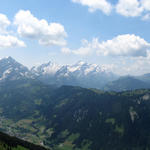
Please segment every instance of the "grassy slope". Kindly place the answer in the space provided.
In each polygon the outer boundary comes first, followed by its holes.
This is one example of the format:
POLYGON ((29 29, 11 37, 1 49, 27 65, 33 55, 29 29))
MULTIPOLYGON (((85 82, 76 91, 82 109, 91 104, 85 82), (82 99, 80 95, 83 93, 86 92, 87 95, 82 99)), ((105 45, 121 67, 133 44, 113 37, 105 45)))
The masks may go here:
POLYGON ((58 89, 54 90, 41 84, 24 82, 23 84, 18 83, 13 85, 4 87, 0 89, 0 100, 1 116, 6 117, 1 119, 1 128, 13 135, 17 133, 17 137, 25 138, 38 144, 42 142, 54 150, 107 150, 111 148, 111 150, 144 150, 150 148, 149 136, 150 138, 150 90, 140 90, 116 93, 114 92, 103 92, 98 90, 79 88, 81 87, 64 86, 58 89))
POLYGON ((1 132, 0 133, 0 150, 46 150, 46 149, 40 146, 35 145, 28 142, 26 142, 17 138, 13 137, 12 137, 1 132))

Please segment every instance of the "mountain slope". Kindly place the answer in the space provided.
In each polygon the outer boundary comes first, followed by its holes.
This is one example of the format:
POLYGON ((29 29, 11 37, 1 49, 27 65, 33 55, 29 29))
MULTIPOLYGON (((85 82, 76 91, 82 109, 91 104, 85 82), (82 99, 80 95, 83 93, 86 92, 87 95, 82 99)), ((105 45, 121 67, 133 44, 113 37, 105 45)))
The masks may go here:
POLYGON ((34 77, 42 81, 47 84, 47 83, 51 84, 55 84, 60 86, 63 85, 69 85, 80 86, 88 88, 100 88, 109 81, 115 80, 117 77, 116 75, 109 71, 106 67, 102 66, 99 66, 95 64, 89 64, 81 61, 73 65, 70 65, 60 66, 50 62, 37 67, 33 67, 31 71, 35 75, 34 77))
POLYGON ((51 62, 46 63, 36 67, 31 68, 31 70, 30 70, 16 61, 11 57, 7 57, 0 60, 0 82, 23 79, 25 78, 32 79, 40 80, 41 81, 45 84, 55 85, 59 87, 63 85, 68 85, 79 86, 87 88, 102 88, 105 84, 118 78, 118 76, 112 73, 107 67, 103 66, 99 66, 95 64, 89 64, 81 61, 73 65, 67 65, 61 66, 51 62))
POLYGON ((146 74, 140 76, 136 76, 135 78, 145 82, 148 83, 150 83, 150 73, 146 74))
POLYGON ((0 94, 1 98, 0 99, 0 103, 1 113, 7 117, 13 119, 13 118, 17 120, 23 118, 21 117, 32 116, 35 112, 35 110, 39 107, 38 102, 39 104, 43 101, 41 100, 47 99, 46 96, 49 97, 51 93, 55 87, 49 86, 42 83, 38 81, 29 79, 22 79, 18 80, 9 81, 0 84, 0 94), (16 108, 17 106, 17 110, 16 108))
POLYGON ((125 77, 121 77, 117 80, 113 81, 109 83, 104 86, 104 90, 109 91, 125 91, 130 90, 141 89, 145 89, 150 88, 150 84, 149 84, 145 82, 135 78, 136 77, 127 76, 125 77))
POLYGON ((10 135, 16 136, 24 140, 32 142, 39 145, 43 145, 44 140, 47 135, 45 132, 46 130, 41 131, 41 127, 45 125, 45 121, 43 117, 40 113, 40 109, 42 101, 49 99, 50 96, 55 87, 45 85, 38 81, 29 79, 25 79, 21 80, 16 80, 4 82, 0 84, 0 131, 6 132, 10 135))
MULTIPOLYGON (((107 149, 118 150, 122 149, 127 150, 148 150, 150 146, 150 140, 149 142, 150 132, 150 90, 139 90, 124 92, 106 92, 95 89, 87 89, 76 86, 63 86, 59 88, 45 84, 37 80, 22 76, 19 78, 11 78, 17 74, 13 74, 7 79, 0 83, 0 131, 2 131, 15 136, 24 140, 32 142, 36 144, 48 147, 54 150, 109 150, 107 149)), ((144 82, 132 77, 124 77, 117 81, 110 89, 117 90, 127 90, 137 88, 148 88, 149 86, 144 82)), ((81 64, 76 65, 77 68, 71 68, 75 76, 85 76, 85 70, 90 66, 80 62, 81 64)), ((62 69, 63 73, 66 68, 66 73, 70 74, 70 65, 62 69)))
POLYGON ((16 61, 11 57, 6 57, 8 58, 4 58, 0 60, 0 82, 11 80, 15 80, 24 78, 29 77, 29 72, 28 68, 22 65, 16 61))
POLYGON ((149 107, 150 103, 149 91, 141 91, 117 93, 106 93, 99 91, 93 91, 76 87, 62 87, 56 91, 55 96, 55 107, 47 104, 47 108, 44 109, 47 117, 51 120, 49 126, 49 127, 53 127, 53 133, 51 137, 47 139, 49 145, 54 148, 61 150, 62 145, 71 149, 91 149, 97 150, 102 149, 107 150, 111 148, 111 150, 119 150, 123 148, 127 150, 137 148, 142 149, 150 146, 148 140, 149 134, 144 135, 144 133, 149 131, 150 129, 147 125, 150 121, 149 116, 145 116, 145 113, 148 113, 150 111, 149 107))
POLYGON ((80 87, 64 86, 54 89, 41 83, 28 81, 27 85, 21 81, 16 83, 11 87, 3 85, 0 89, 0 91, 4 91, 0 95, 1 120, 0 125, 0 129, 12 135, 16 135, 21 138, 32 141, 37 144, 43 143, 41 145, 47 146, 55 150, 61 150, 65 149, 74 150, 98 150, 100 149, 107 150, 111 148, 111 150, 119 150, 124 148, 124 150, 133 149, 144 150, 150 147, 149 137, 150 135, 150 126, 149 128, 150 118, 149 114, 150 112, 150 90, 140 90, 116 93, 114 92, 104 92, 93 89, 85 89, 80 87), (5 96, 6 93, 9 96, 5 96))
POLYGON ((28 142, 23 141, 17 138, 13 137, 10 136, 1 132, 0 133, 0 150, 46 150, 46 148, 32 144, 28 142))

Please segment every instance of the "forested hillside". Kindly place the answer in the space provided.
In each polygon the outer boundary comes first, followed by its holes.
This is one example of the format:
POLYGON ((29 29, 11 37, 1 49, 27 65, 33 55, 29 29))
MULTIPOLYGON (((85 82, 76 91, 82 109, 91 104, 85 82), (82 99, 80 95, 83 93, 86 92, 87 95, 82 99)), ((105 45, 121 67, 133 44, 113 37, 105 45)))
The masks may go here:
POLYGON ((150 90, 139 90, 116 93, 117 92, 105 92, 94 89, 87 89, 79 87, 67 86, 63 86, 59 88, 45 85, 38 81, 25 79, 27 80, 19 80, 5 83, 0 85, 0 111, 1 117, 0 126, 0 130, 7 133, 18 137, 36 144, 45 146, 55 150, 98 150, 100 149, 107 150, 111 148, 111 150, 119 150, 123 148, 126 150, 131 149, 144 150, 150 148, 149 136, 150 138, 150 125, 149 127, 150 119, 150 90))
POLYGON ((0 150, 46 150, 46 148, 32 144, 28 142, 26 142, 17 138, 13 137, 10 136, 1 132, 0 133, 0 150))

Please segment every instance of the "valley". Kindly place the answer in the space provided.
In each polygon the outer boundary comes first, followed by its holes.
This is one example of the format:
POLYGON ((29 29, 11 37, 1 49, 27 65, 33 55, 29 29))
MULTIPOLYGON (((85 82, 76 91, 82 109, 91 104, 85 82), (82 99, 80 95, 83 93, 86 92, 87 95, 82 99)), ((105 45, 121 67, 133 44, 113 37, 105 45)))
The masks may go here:
POLYGON ((144 150, 150 148, 149 136, 150 126, 149 128, 150 118, 149 114, 150 112, 150 91, 146 85, 141 81, 132 77, 122 77, 119 82, 124 81, 126 88, 125 90, 119 86, 123 84, 112 81, 121 92, 115 92, 111 90, 105 91, 94 88, 85 88, 78 86, 71 86, 67 85, 63 86, 57 86, 53 84, 46 84, 40 80, 23 75, 24 76, 12 73, 6 74, 4 70, 3 77, 5 73, 5 79, 1 80, 0 85, 0 131, 4 132, 12 136, 15 136, 23 140, 55 150, 108 150, 111 146, 111 150, 119 150, 123 148, 127 150, 131 147, 135 150, 144 150), (143 85, 143 89, 132 90, 132 86, 130 90, 128 89, 131 85, 132 81, 140 85, 140 89, 143 85), (126 82, 127 79, 130 82, 126 82))
POLYGON ((17 0, 2 0, 0 4, 0 150, 150 150, 150 29, 150 0, 27 0, 23 1, 17 0))

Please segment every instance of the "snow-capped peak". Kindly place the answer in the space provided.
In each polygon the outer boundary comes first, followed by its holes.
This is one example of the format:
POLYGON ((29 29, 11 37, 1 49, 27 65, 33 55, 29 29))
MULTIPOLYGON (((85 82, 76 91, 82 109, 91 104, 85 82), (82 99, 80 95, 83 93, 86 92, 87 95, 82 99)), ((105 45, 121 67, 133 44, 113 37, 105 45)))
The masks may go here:
POLYGON ((87 63, 83 61, 78 61, 75 65, 80 66, 88 64, 87 63))
POLYGON ((77 72, 78 71, 82 72, 82 74, 86 75, 92 72, 99 73, 104 72, 108 72, 108 68, 104 66, 100 66, 96 64, 91 64, 81 61, 78 62, 74 65, 68 65, 68 71, 73 72, 77 72))
POLYGON ((53 63, 50 61, 47 63, 45 63, 39 66, 36 66, 31 69, 32 72, 38 74, 36 75, 46 74, 44 75, 48 74, 52 75, 56 73, 60 68, 60 65, 56 64, 57 63, 53 63))
POLYGON ((7 58, 0 59, 0 83, 1 81, 10 80, 15 80, 26 77, 24 78, 40 79, 38 80, 42 81, 47 84, 66 85, 75 85, 79 86, 88 87, 99 88, 103 86, 106 82, 111 81, 117 77, 113 74, 110 69, 109 66, 105 65, 90 64, 82 61, 80 61, 72 65, 64 65, 62 66, 52 62, 45 63, 41 65, 33 67, 30 71, 27 67, 25 67, 16 61, 11 57, 7 57, 7 58))
POLYGON ((81 61, 78 62, 72 65, 67 65, 61 66, 55 63, 52 63, 51 61, 47 63, 45 63, 43 64, 32 68, 31 71, 38 76, 43 75, 55 75, 57 72, 57 76, 59 73, 62 77, 63 75, 65 76, 69 76, 69 74, 73 74, 77 76, 83 76, 93 73, 91 74, 95 74, 107 72, 107 73, 110 72, 108 68, 105 66, 100 66, 96 64, 89 64, 85 62, 81 61))
POLYGON ((0 81, 6 80, 10 80, 19 79, 23 77, 27 77, 29 72, 28 68, 22 65, 16 61, 16 60, 9 56, 10 57, 6 57, 2 59, 0 59, 0 81))

